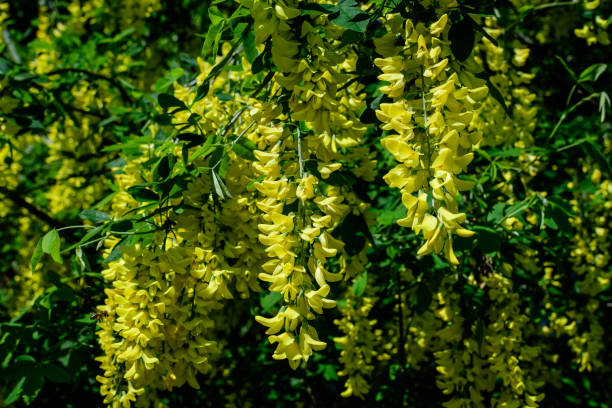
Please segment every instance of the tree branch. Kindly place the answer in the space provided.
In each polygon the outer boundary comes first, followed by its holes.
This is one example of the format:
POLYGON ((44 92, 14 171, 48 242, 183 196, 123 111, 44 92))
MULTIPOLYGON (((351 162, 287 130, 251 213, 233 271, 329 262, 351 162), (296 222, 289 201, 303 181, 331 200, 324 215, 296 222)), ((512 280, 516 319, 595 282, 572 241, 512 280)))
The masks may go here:
POLYGON ((112 78, 99 74, 88 71, 83 69, 73 68, 61 68, 46 73, 43 75, 49 76, 58 75, 69 72, 78 73, 84 74, 93 78, 104 80, 108 82, 117 88, 121 94, 122 98, 128 102, 132 102, 131 98, 123 86, 119 82, 112 78))
POLYGON ((0 186, 0 193, 6 196, 6 198, 12 201, 17 205, 22 207, 26 209, 33 215, 50 226, 56 228, 62 228, 66 226, 63 223, 53 218, 43 211, 38 208, 34 205, 28 202, 14 191, 0 186))

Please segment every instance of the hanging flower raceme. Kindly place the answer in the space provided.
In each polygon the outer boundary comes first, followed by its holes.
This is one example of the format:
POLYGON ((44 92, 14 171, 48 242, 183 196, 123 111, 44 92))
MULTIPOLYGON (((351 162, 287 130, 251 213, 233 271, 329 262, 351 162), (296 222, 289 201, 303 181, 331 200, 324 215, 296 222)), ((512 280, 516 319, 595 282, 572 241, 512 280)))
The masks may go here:
POLYGON ((268 151, 255 151, 258 161, 254 166, 266 177, 255 185, 261 196, 257 204, 262 212, 259 240, 265 247, 270 260, 264 263, 259 278, 270 283, 269 290, 281 293, 284 305, 273 318, 255 317, 258 322, 268 327, 269 341, 278 344, 274 354, 274 359, 287 359, 292 368, 296 368, 303 361, 307 361, 314 351, 323 349, 326 345, 319 339, 315 327, 308 322, 316 317, 314 313, 322 314, 325 308, 335 307, 335 302, 327 298, 331 288, 328 283, 342 279, 343 275, 331 273, 326 270, 326 259, 336 256, 344 244, 328 232, 347 213, 348 207, 342 203, 343 199, 331 185, 323 196, 314 176, 305 174, 299 178, 297 150, 288 130, 278 129, 280 134, 285 133, 284 137, 270 146, 268 151), (280 163, 288 161, 292 163, 284 170, 280 163))
POLYGON ((272 259, 264 264, 259 278, 270 283, 269 290, 282 293, 284 303, 274 318, 257 317, 258 321, 269 328, 270 342, 278 344, 273 358, 287 359, 292 368, 309 359, 312 353, 325 347, 325 343, 319 340, 315 328, 308 322, 327 308, 335 306, 335 302, 328 299, 331 282, 336 282, 355 272, 354 262, 347 261, 350 257, 343 249, 344 243, 335 237, 333 232, 346 215, 352 212, 362 215, 365 209, 354 196, 356 207, 353 211, 346 203, 347 188, 336 185, 332 180, 336 172, 346 171, 369 180, 373 179, 374 162, 367 150, 358 147, 366 129, 357 118, 363 105, 362 87, 356 83, 339 92, 339 85, 350 79, 343 71, 355 70, 356 56, 348 47, 340 48, 337 40, 342 31, 328 22, 327 16, 317 15, 296 19, 300 14, 296 4, 280 2, 271 4, 255 0, 249 7, 255 22, 256 42, 270 41, 272 60, 281 73, 275 75, 276 90, 287 94, 288 110, 276 118, 286 126, 260 126, 258 132, 265 137, 265 143, 259 142, 260 150, 255 152, 258 161, 254 166, 265 178, 255 185, 262 198, 257 202, 262 214, 260 241, 272 259), (276 139, 265 135, 276 134, 276 139), (340 259, 340 267, 334 263, 340 259))
MULTIPOLYGON (((338 320, 334 320, 334 324, 342 331, 343 336, 333 338, 334 342, 342 348, 339 362, 344 366, 338 373, 339 376, 346 376, 345 389, 340 395, 344 397, 355 396, 364 398, 370 389, 370 375, 374 369, 376 360, 384 358, 383 353, 379 352, 382 341, 382 330, 373 328, 378 321, 367 317, 377 299, 366 295, 356 296, 353 290, 349 289, 344 304, 339 307, 343 317, 338 320)), ((369 282, 369 288, 374 286, 369 282)))
POLYGON ((472 147, 480 142, 481 134, 469 131, 468 127, 479 104, 487 96, 488 88, 473 74, 473 61, 459 62, 454 59, 447 42, 449 26, 448 15, 444 14, 428 27, 419 22, 415 27, 412 21, 397 15, 388 16, 386 23, 388 34, 375 41, 377 52, 384 57, 374 60, 382 72, 378 79, 389 83, 379 89, 392 99, 392 103, 382 103, 376 113, 384 129, 391 134, 380 140, 382 144, 400 163, 383 178, 392 187, 399 188, 402 193, 402 201, 408 210, 405 218, 398 221, 400 225, 411 228, 417 233, 422 233, 425 242, 418 251, 418 255, 443 252, 447 260, 454 265, 458 263, 452 247, 452 235, 468 237, 474 233, 462 227, 467 215, 460 212, 456 198, 460 191, 469 190, 473 184, 458 177, 473 159, 472 147), (402 44, 398 45, 396 38, 402 38, 402 44))
MULTIPOLYGON (((254 192, 247 187, 255 175, 250 161, 236 155, 231 149, 231 141, 224 140, 216 148, 219 155, 227 155, 227 167, 221 172, 219 164, 212 164, 215 155, 192 159, 199 168, 211 167, 224 176, 226 190, 233 192, 224 200, 215 199, 214 180, 210 174, 194 177, 184 190, 180 200, 170 201, 184 206, 181 211, 160 211, 162 229, 154 233, 151 243, 138 247, 125 247, 122 260, 111 262, 103 275, 113 286, 106 291, 107 297, 105 305, 99 308, 109 316, 101 323, 99 335, 104 354, 99 358, 105 375, 98 377, 106 403, 115 406, 130 406, 131 401, 144 406, 156 400, 155 390, 171 390, 186 383, 199 389, 197 375, 214 370, 210 362, 220 356, 222 344, 215 339, 215 334, 224 330, 215 326, 220 322, 216 317, 226 301, 236 296, 248 297, 251 291, 260 291, 255 276, 266 255, 257 242, 257 222, 254 192)), ((218 77, 207 95, 194 102, 196 92, 176 86, 176 98, 190 106, 191 112, 175 112, 177 122, 188 122, 188 116, 199 115, 198 124, 192 124, 192 132, 220 133, 223 126, 240 108, 240 101, 223 103, 213 93, 221 89, 230 92, 236 78, 226 74, 218 77)), ((125 190, 142 182, 141 168, 128 162, 117 176, 121 191, 112 202, 112 214, 118 217, 137 208, 138 204, 125 190)), ((245 133, 251 126, 252 118, 246 113, 243 120, 235 124, 237 132, 245 133)), ((198 80, 202 81, 213 67, 200 60, 202 73, 198 80)), ((182 155, 182 148, 171 149, 170 154, 182 155)), ((229 327, 231 318, 222 323, 229 327)))

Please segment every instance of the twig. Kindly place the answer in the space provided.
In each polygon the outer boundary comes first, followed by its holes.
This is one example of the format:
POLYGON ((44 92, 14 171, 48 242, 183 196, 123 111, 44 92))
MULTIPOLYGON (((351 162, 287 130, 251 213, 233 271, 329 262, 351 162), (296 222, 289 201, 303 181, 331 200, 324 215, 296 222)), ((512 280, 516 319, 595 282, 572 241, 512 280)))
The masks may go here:
POLYGON ((20 57, 17 51, 14 43, 11 38, 9 31, 5 29, 6 30, 2 30, 2 36, 4 41, 7 45, 8 50, 11 55, 11 56, 16 64, 21 64, 22 62, 20 57))
POLYGON ((299 168, 299 172, 300 178, 303 178, 303 161, 301 145, 301 133, 300 128, 298 123, 297 128, 297 140, 298 154, 299 168))
MULTIPOLYGON (((240 117, 247 107, 245 106, 238 110, 234 115, 230 121, 225 127, 222 131, 221 138, 223 139, 236 122, 240 117)), ((252 97, 256 97, 270 80, 271 80, 275 73, 273 72, 269 72, 264 79, 257 89, 253 92, 252 97)))
POLYGON ((17 192, 7 189, 3 187, 0 187, 0 193, 4 194, 8 199, 12 201, 16 204, 28 210, 32 214, 50 226, 56 228, 63 228, 67 227, 64 224, 48 215, 48 214, 38 208, 34 205, 28 202, 22 197, 17 194, 17 192))
POLYGON ((401 277, 401 273, 398 268, 396 272, 396 276, 398 281, 399 291, 398 301, 399 335, 399 355, 401 363, 401 372, 403 373, 405 369, 407 361, 405 350, 405 339, 404 322, 402 302, 403 287, 403 283, 401 277))
MULTIPOLYGON (((427 150, 426 155, 426 160, 428 179, 430 181, 432 177, 431 172, 431 153, 430 138, 428 126, 427 113, 425 94, 425 86, 424 77, 423 66, 421 66, 421 73, 422 95, 423 110, 424 120, 424 127, 426 138, 426 146, 427 150)), ((427 186, 428 192, 430 189, 429 182, 428 181, 427 186)))
POLYGON ((88 71, 83 69, 75 68, 62 68, 48 72, 44 75, 48 76, 59 75, 63 73, 71 72, 84 74, 93 78, 104 80, 108 82, 117 88, 121 94, 123 99, 124 99, 128 102, 132 102, 131 98, 123 86, 119 82, 112 78, 99 74, 88 71))

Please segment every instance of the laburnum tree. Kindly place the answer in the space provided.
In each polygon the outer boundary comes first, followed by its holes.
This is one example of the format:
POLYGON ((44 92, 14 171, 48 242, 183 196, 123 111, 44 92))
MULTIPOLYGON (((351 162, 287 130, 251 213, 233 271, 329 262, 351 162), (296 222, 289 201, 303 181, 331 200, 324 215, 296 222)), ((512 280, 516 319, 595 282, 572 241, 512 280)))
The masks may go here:
POLYGON ((0 406, 219 407, 304 407, 385 406, 466 408, 471 407, 609 407, 612 396, 609 331, 612 314, 610 245, 612 176, 609 111, 611 4, 603 1, 473 0, 278 0, 201 1, 123 0, 14 0, 0 3, 0 317, 0 406))

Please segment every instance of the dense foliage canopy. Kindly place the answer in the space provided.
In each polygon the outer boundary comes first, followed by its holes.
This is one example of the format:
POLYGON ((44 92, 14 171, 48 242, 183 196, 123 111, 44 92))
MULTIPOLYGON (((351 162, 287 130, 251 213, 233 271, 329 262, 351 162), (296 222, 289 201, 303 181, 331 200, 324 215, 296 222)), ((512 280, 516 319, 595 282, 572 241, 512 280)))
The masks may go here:
POLYGON ((609 121, 612 2, 524 0, 236 0, 14 0, 0 3, 0 406, 225 407, 339 407, 343 406, 470 407, 609 407, 612 396, 610 324, 612 317, 610 238, 612 198, 611 129, 609 121))

